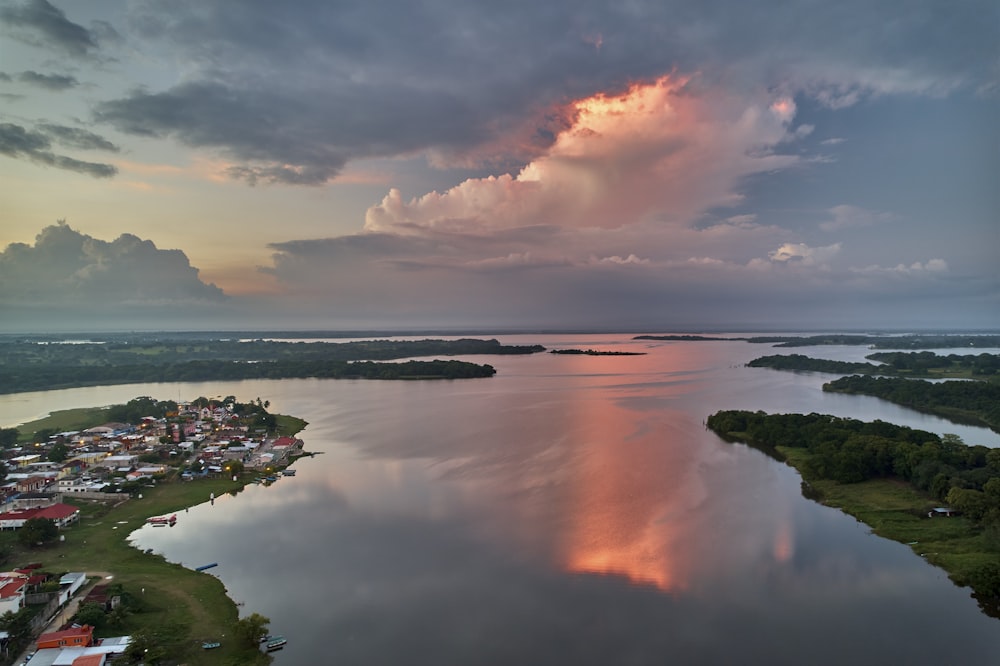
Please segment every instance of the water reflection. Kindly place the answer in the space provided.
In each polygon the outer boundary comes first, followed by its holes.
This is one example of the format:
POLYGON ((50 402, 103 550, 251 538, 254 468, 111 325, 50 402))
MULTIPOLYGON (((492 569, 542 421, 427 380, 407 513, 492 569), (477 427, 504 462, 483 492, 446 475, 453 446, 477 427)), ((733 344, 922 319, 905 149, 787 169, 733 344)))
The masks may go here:
POLYGON ((0 422, 49 408, 124 402, 135 395, 188 396, 224 394, 262 396, 277 410, 307 418, 306 448, 321 455, 298 462, 298 475, 194 507, 171 530, 137 529, 134 542, 192 567, 210 562, 243 612, 262 612, 289 641, 276 664, 540 664, 900 663, 987 663, 1000 647, 995 621, 982 616, 969 596, 905 547, 873 537, 850 517, 801 498, 797 473, 751 449, 721 442, 702 425, 709 412, 729 408, 835 413, 896 422, 951 433, 950 423, 927 428, 926 417, 871 399, 822 393, 822 377, 744 368, 743 364, 764 351, 740 342, 638 343, 611 336, 562 337, 550 340, 528 337, 504 343, 648 351, 644 357, 595 357, 546 354, 483 359, 499 368, 496 378, 466 382, 394 382, 298 380, 106 387, 38 394, 16 408, 0 396, 0 422))

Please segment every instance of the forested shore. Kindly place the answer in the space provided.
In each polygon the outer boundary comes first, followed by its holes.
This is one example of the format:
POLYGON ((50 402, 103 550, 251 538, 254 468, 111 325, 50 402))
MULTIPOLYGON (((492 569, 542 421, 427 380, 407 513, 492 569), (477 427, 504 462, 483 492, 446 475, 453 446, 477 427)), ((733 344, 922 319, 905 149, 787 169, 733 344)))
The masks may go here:
POLYGON ((496 374, 493 366, 452 359, 416 360, 412 357, 432 356, 533 354, 545 350, 542 346, 505 346, 494 340, 380 340, 337 343, 252 340, 175 340, 143 339, 129 341, 59 344, 22 340, 0 343, 0 393, 9 393, 114 384, 224 380, 304 378, 425 379, 454 379, 488 377, 496 374), (411 359, 403 362, 384 362, 403 358, 411 359))
POLYGON ((876 534, 905 543, 932 563, 943 568, 957 584, 970 586, 983 611, 1000 618, 1000 449, 965 445, 960 439, 882 422, 867 422, 817 414, 773 414, 734 410, 717 412, 709 417, 706 425, 726 441, 743 442, 795 467, 803 478, 803 494, 812 499, 843 510, 869 525, 876 534))

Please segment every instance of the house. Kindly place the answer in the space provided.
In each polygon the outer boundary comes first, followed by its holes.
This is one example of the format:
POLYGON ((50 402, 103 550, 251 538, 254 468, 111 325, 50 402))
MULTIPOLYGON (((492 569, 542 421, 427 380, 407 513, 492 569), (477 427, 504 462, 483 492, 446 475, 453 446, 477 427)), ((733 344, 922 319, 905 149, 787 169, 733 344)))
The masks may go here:
POLYGON ((40 635, 37 641, 37 649, 60 648, 70 646, 85 647, 91 645, 93 641, 94 626, 84 625, 82 627, 72 628, 60 631, 52 632, 40 635))
POLYGON ((46 507, 34 508, 18 511, 12 511, 0 513, 0 530, 11 529, 17 529, 23 526, 26 521, 32 518, 47 518, 53 520, 57 527, 62 528, 79 520, 79 509, 70 505, 58 503, 46 507))
POLYGON ((48 477, 34 475, 16 481, 16 488, 18 492, 36 492, 41 490, 49 484, 50 480, 48 477))
POLYGON ((0 576, 0 615, 9 612, 15 613, 23 607, 29 580, 27 575, 12 572, 0 576))
POLYGON ((138 455, 112 455, 103 459, 100 464, 103 466, 115 468, 124 468, 129 469, 137 465, 138 461, 138 455))

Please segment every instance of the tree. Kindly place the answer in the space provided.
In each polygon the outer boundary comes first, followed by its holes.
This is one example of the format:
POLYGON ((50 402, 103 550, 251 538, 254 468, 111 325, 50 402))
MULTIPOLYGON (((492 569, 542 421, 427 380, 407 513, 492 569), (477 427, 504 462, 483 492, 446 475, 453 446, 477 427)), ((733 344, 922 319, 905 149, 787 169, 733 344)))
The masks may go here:
POLYGON ((224 468, 228 476, 240 476, 244 470, 244 464, 238 460, 230 460, 225 463, 224 468))
POLYGON ((16 446, 21 432, 16 428, 0 428, 0 447, 5 448, 10 448, 16 446))
POLYGON ((48 453, 48 459, 53 462, 64 462, 67 458, 69 449, 65 443, 58 442, 52 446, 48 453))
POLYGON ((16 612, 16 613, 9 611, 0 616, 0 629, 4 630, 10 635, 10 639, 15 643, 28 640, 32 634, 32 626, 31 621, 35 613, 33 609, 26 607, 16 612))
POLYGON ((21 543, 29 547, 35 547, 48 544, 54 542, 58 537, 58 528, 53 520, 46 518, 31 518, 26 521, 19 531, 18 537, 21 543))
POLYGON ((237 640, 243 645, 247 647, 258 647, 260 639, 266 637, 270 619, 257 613, 253 613, 248 616, 240 619, 237 623, 235 629, 237 640))
POLYGON ((82 605, 74 616, 74 621, 81 625, 89 625, 98 628, 104 625, 107 621, 107 616, 102 605, 94 602, 89 602, 82 605))

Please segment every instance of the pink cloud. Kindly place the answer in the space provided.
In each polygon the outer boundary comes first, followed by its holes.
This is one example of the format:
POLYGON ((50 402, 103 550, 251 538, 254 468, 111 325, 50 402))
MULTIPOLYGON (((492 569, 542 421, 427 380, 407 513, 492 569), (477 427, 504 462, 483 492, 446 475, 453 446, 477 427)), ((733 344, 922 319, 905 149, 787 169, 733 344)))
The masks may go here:
POLYGON ((790 128, 796 106, 789 98, 745 98, 711 89, 699 89, 686 79, 663 77, 650 84, 634 84, 623 95, 597 95, 574 102, 557 113, 571 119, 546 152, 529 163, 518 173, 467 180, 443 193, 432 192, 405 202, 395 189, 366 213, 365 230, 418 233, 431 230, 470 233, 536 225, 554 225, 577 228, 617 228, 648 221, 686 227, 705 209, 739 201, 738 185, 747 175, 793 166, 796 156, 774 154, 773 147, 795 135, 790 128))

